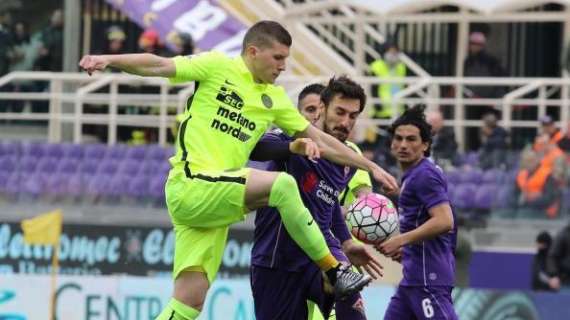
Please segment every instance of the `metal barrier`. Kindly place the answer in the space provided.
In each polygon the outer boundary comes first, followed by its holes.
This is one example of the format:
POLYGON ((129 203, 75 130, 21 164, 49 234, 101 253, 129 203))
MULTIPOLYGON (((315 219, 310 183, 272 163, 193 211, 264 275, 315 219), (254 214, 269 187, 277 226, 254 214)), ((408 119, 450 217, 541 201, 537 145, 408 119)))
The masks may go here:
MULTIPOLYGON (((157 128, 159 133, 158 142, 162 145, 166 144, 167 130, 175 120, 175 114, 183 112, 187 99, 193 91, 193 85, 171 85, 166 79, 141 77, 122 74, 111 74, 107 73, 90 76, 79 73, 16 72, 0 78, 0 88, 6 84, 21 81, 49 81, 49 90, 45 92, 28 92, 24 93, 0 92, 0 104, 6 100, 37 101, 49 101, 49 111, 45 113, 0 113, 0 120, 44 120, 48 122, 48 142, 62 142, 62 124, 73 124, 72 138, 74 143, 82 143, 82 127, 87 124, 108 125, 108 144, 117 143, 117 126, 131 126, 157 128), (138 115, 118 114, 118 106, 151 107, 158 107, 158 115, 138 115), (150 86, 160 88, 160 94, 135 94, 119 93, 119 85, 150 86), (107 114, 93 114, 84 112, 85 104, 108 107, 107 114), (109 93, 99 93, 95 91, 109 86, 109 93), (175 88, 184 88, 176 93, 171 92, 175 88)), ((385 83, 403 83, 407 87, 393 96, 393 104, 401 103, 408 106, 423 103, 432 108, 443 106, 451 106, 455 112, 452 119, 446 120, 446 124, 454 127, 460 146, 464 141, 464 127, 481 126, 481 120, 469 120, 464 117, 466 108, 482 105, 495 106, 502 111, 501 125, 507 129, 528 127, 533 128, 539 126, 537 121, 525 121, 512 119, 513 106, 522 105, 538 108, 538 116, 545 116, 547 106, 559 108, 561 122, 570 120, 569 97, 570 78, 477 78, 431 77, 427 76, 392 79, 379 79, 375 77, 353 77, 367 91, 369 98, 367 108, 382 102, 371 94, 371 85, 385 83), (506 96, 499 98, 474 98, 464 96, 466 86, 503 86, 508 88, 506 96), (455 94, 451 96, 443 96, 441 87, 449 87, 454 89, 455 94)), ((284 86, 294 102, 298 93, 306 84, 316 82, 325 82, 329 77, 304 77, 285 75, 279 79, 278 83, 284 86)), ((390 119, 377 120, 364 117, 360 122, 359 128, 372 124, 386 125, 390 123, 390 119)))

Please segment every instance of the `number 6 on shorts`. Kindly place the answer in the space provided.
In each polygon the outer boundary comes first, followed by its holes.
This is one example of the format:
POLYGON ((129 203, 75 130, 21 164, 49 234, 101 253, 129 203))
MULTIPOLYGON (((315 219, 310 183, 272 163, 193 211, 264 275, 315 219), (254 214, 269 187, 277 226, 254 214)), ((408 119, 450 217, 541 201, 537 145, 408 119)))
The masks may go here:
POLYGON ((433 307, 429 298, 424 298, 421 303, 424 315, 426 318, 432 318, 434 315, 434 311, 433 307))

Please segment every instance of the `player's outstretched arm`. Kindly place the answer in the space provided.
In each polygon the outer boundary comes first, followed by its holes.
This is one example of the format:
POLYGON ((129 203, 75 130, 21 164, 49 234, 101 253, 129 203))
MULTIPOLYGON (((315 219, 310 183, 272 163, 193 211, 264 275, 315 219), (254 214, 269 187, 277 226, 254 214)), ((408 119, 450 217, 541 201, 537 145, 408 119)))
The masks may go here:
POLYGON ((94 71, 102 71, 109 67, 113 67, 128 73, 143 76, 168 77, 166 78, 174 77, 176 72, 174 61, 170 58, 166 58, 146 53, 141 54, 102 55, 86 55, 80 60, 79 65, 80 67, 91 75, 94 71))
POLYGON ((433 238, 439 235, 453 230, 454 224, 452 211, 448 202, 444 202, 428 210, 430 217, 427 221, 415 229, 411 231, 394 236, 378 245, 378 250, 382 253, 389 257, 394 257, 399 253, 399 249, 404 246, 433 238))
POLYGON ((310 125, 309 125, 305 131, 298 133, 298 135, 308 137, 315 141, 321 150, 321 156, 329 160, 342 165, 346 165, 365 170, 371 173, 374 179, 383 185, 386 192, 395 192, 398 188, 398 186, 395 178, 380 167, 378 165, 355 152, 335 138, 316 128, 310 125))

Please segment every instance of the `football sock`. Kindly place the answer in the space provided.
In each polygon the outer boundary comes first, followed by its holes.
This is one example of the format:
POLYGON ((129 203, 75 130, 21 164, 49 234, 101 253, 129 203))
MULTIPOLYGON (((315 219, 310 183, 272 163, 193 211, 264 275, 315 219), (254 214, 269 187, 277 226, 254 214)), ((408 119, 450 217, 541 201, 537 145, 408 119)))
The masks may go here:
POLYGON ((321 231, 318 225, 308 210, 303 204, 295 179, 289 174, 282 172, 276 178, 272 186, 269 198, 269 206, 277 208, 280 214, 286 230, 293 239, 310 258, 318 264, 320 268, 326 271, 338 265, 338 261, 332 256, 321 231))
POLYGON ((155 320, 196 320, 200 312, 199 311, 184 304, 172 298, 164 309, 161 313, 155 320))

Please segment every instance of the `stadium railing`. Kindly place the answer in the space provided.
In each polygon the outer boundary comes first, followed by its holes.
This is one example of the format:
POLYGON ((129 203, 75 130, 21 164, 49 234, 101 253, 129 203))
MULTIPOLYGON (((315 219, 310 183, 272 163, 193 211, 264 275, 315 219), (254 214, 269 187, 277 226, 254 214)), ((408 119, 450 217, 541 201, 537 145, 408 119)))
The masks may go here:
MULTIPOLYGON (((175 114, 183 112, 188 98, 193 92, 193 85, 171 85, 166 79, 138 77, 124 74, 104 73, 91 76, 79 73, 14 72, 0 78, 0 88, 9 83, 16 83, 20 81, 48 81, 49 85, 47 91, 18 93, 14 92, 0 92, 0 103, 5 104, 15 100, 26 101, 49 101, 49 109, 48 113, 30 113, 0 112, 0 120, 43 120, 48 122, 48 142, 63 142, 62 124, 73 124, 72 143, 82 143, 82 126, 89 124, 108 125, 108 145, 117 143, 117 126, 131 126, 157 128, 159 132, 158 143, 164 146, 167 142, 167 131, 175 120, 175 114), (118 106, 154 107, 158 110, 157 114, 140 115, 118 114, 118 106), (118 85, 147 86, 158 88, 160 93, 143 94, 121 93, 118 85), (86 104, 93 106, 101 106, 102 113, 95 114, 83 112, 86 104), (101 91, 107 88, 108 92, 101 91)), ((434 77, 410 77, 395 79, 379 79, 375 77, 357 76, 353 78, 365 88, 369 97, 367 109, 382 102, 372 93, 372 86, 384 83, 400 83, 406 85, 404 89, 394 95, 392 103, 400 103, 409 106, 422 103, 427 104, 430 109, 449 105, 453 111, 453 117, 445 123, 454 127, 459 145, 463 145, 466 127, 481 127, 481 120, 468 120, 465 116, 466 107, 489 106, 497 108, 502 114, 501 125, 507 129, 516 128, 538 128, 539 122, 535 120, 518 120, 513 117, 513 108, 521 106, 537 108, 537 117, 545 116, 547 108, 558 108, 561 123, 570 119, 570 78, 480 78, 434 77), (500 86, 506 88, 506 94, 499 98, 480 98, 466 96, 469 86, 500 86)), ((328 76, 306 77, 291 75, 284 75, 277 82, 284 86, 294 101, 300 90, 308 83, 328 81, 328 76)), ((376 119, 362 118, 360 127, 374 124, 385 125, 390 123, 391 119, 376 119)))

